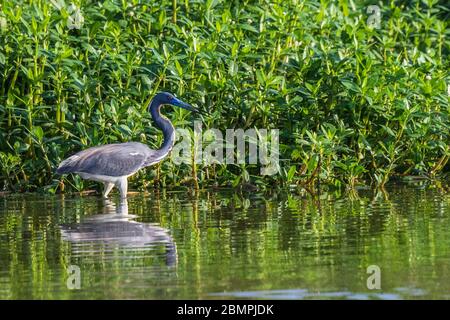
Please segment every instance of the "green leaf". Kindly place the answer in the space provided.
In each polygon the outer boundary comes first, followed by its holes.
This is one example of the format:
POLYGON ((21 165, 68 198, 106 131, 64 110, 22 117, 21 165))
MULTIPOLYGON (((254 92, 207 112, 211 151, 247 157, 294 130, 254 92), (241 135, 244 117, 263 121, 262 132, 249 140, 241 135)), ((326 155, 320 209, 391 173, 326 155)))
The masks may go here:
POLYGON ((175 60, 175 66, 177 70, 178 74, 180 77, 183 76, 183 69, 178 60, 175 60))
POLYGON ((290 181, 292 180, 295 175, 296 171, 296 166, 291 166, 287 174, 287 180, 290 181))
POLYGON ((355 83, 349 80, 341 80, 341 83, 349 90, 353 92, 360 93, 361 91, 360 87, 355 83))
POLYGON ((257 80, 260 85, 264 85, 265 83, 265 77, 262 71, 260 70, 256 70, 256 74, 257 80))
POLYGON ((33 135, 38 139, 38 141, 42 142, 44 135, 43 129, 39 126, 34 126, 32 130, 33 135))

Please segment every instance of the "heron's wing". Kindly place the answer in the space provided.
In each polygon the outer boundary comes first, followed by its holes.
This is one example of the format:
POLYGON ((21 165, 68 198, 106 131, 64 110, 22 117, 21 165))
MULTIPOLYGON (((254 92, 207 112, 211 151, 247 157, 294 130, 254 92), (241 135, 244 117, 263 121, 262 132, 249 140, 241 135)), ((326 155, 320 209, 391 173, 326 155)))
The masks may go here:
POLYGON ((146 145, 139 143, 132 143, 111 144, 97 147, 93 147, 82 151, 68 158, 61 163, 57 170, 58 174, 74 172, 80 172, 98 175, 113 176, 123 176, 132 174, 144 166, 145 161, 152 152, 146 145))
POLYGON ((163 151, 159 150, 155 150, 149 149, 147 155, 147 156, 142 166, 145 167, 150 166, 159 162, 165 158, 167 155, 168 157, 168 153, 164 153, 163 151))

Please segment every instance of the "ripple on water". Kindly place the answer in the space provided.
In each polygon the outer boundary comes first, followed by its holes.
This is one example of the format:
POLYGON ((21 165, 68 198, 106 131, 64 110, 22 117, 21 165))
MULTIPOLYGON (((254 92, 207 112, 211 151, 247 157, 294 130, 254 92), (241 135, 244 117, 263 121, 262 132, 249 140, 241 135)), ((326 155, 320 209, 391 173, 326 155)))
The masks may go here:
POLYGON ((128 202, 104 201, 96 197, 0 197, 0 298, 89 298, 93 299, 122 298, 198 299, 202 298, 271 299, 396 299, 447 298, 450 291, 450 196, 438 190, 394 186, 385 193, 358 189, 359 195, 322 194, 319 200, 307 195, 283 193, 268 196, 217 191, 196 196, 184 192, 153 194, 148 197, 131 197, 128 202), (368 265, 379 265, 382 275, 382 291, 369 291, 366 286, 368 265), (83 290, 67 290, 68 265, 80 266, 83 290))

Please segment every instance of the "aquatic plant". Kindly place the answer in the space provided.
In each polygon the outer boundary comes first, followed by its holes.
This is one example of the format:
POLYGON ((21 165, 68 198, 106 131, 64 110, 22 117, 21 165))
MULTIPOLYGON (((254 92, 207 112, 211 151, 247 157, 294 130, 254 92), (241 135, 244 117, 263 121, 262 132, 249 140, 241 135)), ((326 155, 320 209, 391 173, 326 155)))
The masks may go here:
MULTIPOLYGON (((332 0, 178 1, 108 0, 104 1, 76 0, 70 8, 62 1, 20 1, 4 0, 0 6, 0 188, 13 191, 44 190, 57 193, 62 187, 82 191, 92 186, 74 177, 68 177, 61 182, 54 173, 58 163, 66 156, 93 145, 134 140, 144 142, 157 149, 163 138, 145 111, 149 100, 158 91, 169 91, 209 112, 203 119, 204 128, 257 128, 280 129, 280 174, 273 176, 260 176, 258 165, 176 165, 170 161, 138 175, 134 182, 135 187, 144 188, 150 185, 177 186, 193 183, 202 186, 228 186, 257 185, 262 188, 278 185, 312 185, 319 179, 323 185, 354 186, 360 183, 383 185, 396 176, 417 175, 432 179, 449 170, 450 140, 448 8, 439 0, 377 2, 379 16, 368 10, 371 1, 332 0), (374 17, 379 18, 378 25, 370 23, 374 17)), ((192 128, 192 118, 185 112, 174 109, 170 117, 176 127, 192 128)))

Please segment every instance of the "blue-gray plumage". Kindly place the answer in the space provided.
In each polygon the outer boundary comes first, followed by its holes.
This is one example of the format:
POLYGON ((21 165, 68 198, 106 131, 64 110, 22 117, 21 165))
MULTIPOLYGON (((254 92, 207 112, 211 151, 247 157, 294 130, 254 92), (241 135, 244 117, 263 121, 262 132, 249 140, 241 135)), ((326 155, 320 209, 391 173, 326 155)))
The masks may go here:
POLYGON ((149 106, 149 110, 154 121, 159 128, 163 131, 164 139, 162 147, 156 151, 141 143, 137 142, 132 142, 112 144, 94 147, 81 151, 62 161, 56 172, 57 174, 77 173, 83 178, 105 183, 104 195, 105 199, 114 186, 118 187, 122 198, 126 198, 127 188, 127 178, 143 168, 157 163, 161 161, 170 153, 175 141, 175 129, 169 120, 160 114, 161 105, 168 104, 176 106, 192 111, 198 110, 176 98, 172 94, 163 92, 155 96, 149 106))

